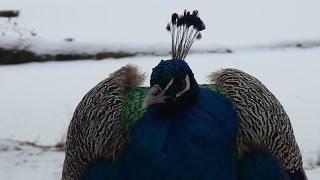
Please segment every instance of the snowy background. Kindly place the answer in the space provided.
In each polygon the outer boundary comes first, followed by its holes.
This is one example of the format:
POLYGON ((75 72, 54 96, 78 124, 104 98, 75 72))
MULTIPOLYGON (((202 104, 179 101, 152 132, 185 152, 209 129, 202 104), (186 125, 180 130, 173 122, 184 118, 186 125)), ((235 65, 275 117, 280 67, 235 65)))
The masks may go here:
MULTIPOLYGON (((18 0, 0 0, 0 10, 9 9, 21 10, 19 18, 10 20, 22 28, 36 32, 36 37, 25 35, 21 37, 9 29, 3 30, 8 20, 0 17, 0 32, 5 31, 5 36, 0 36, 0 47, 19 46, 31 46, 36 52, 59 52, 68 49, 72 51, 94 51, 105 48, 127 51, 146 49, 158 50, 159 54, 170 48, 170 36, 164 29, 173 12, 182 13, 184 9, 192 10, 197 9, 207 28, 203 33, 203 39, 195 43, 193 49, 200 50, 186 57, 199 83, 208 83, 206 77, 210 72, 223 68, 231 67, 243 70, 253 75, 263 82, 275 95, 283 105, 291 119, 297 141, 301 149, 307 174, 310 180, 320 180, 320 168, 316 166, 320 153, 320 120, 318 114, 320 103, 320 87, 318 78, 320 77, 320 47, 315 46, 297 47, 297 42, 306 45, 311 42, 316 45, 320 38, 320 26, 318 22, 320 2, 316 0, 265 0, 261 1, 249 0, 240 1, 232 0, 191 1, 187 0, 173 2, 169 0, 156 1, 138 0, 134 1, 72 0, 57 0, 53 1, 35 0, 22 1, 18 0), (234 53, 201 53, 201 49, 213 48, 231 48, 234 53), (74 38, 73 42, 66 42, 64 38, 74 38)), ((0 66, 0 179, 33 179, 37 180, 48 179, 60 179, 64 153, 52 147, 63 140, 74 109, 87 91, 115 70, 129 63, 136 64, 149 74, 152 68, 162 59, 167 59, 171 57, 165 56, 141 56, 118 59, 106 59, 99 61, 86 60, 76 61, 33 63, 0 66), (40 148, 31 143, 36 143, 40 148)))

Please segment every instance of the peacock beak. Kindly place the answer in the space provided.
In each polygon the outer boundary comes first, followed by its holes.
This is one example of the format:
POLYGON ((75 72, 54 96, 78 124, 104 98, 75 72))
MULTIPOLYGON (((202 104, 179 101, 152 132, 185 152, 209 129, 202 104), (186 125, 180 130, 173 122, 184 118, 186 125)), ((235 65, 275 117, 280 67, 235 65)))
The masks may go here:
POLYGON ((157 84, 150 88, 149 92, 145 100, 144 99, 143 107, 146 108, 151 105, 153 104, 166 103, 167 98, 168 99, 171 99, 172 97, 164 95, 166 91, 167 88, 164 90, 157 84))

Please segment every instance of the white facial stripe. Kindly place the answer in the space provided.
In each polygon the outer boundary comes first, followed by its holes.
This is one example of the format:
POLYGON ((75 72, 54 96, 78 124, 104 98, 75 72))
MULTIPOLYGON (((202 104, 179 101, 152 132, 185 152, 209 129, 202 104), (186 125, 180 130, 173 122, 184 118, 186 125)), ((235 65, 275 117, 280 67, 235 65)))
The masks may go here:
POLYGON ((163 91, 164 93, 168 88, 169 90, 169 88, 172 84, 174 80, 173 78, 172 78, 163 91))
POLYGON ((178 93, 176 95, 177 98, 181 96, 187 91, 190 89, 190 79, 188 75, 187 74, 185 80, 187 84, 185 89, 178 93))

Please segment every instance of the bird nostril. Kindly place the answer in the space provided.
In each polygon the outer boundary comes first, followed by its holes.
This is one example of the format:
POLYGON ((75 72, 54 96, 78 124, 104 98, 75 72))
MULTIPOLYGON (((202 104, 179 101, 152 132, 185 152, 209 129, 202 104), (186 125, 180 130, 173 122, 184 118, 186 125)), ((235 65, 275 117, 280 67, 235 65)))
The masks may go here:
POLYGON ((161 89, 157 89, 157 91, 153 93, 153 96, 158 97, 156 96, 161 96, 162 94, 162 90, 161 89))
POLYGON ((154 97, 157 97, 163 95, 163 91, 159 85, 157 85, 153 86, 150 90, 150 94, 154 97))

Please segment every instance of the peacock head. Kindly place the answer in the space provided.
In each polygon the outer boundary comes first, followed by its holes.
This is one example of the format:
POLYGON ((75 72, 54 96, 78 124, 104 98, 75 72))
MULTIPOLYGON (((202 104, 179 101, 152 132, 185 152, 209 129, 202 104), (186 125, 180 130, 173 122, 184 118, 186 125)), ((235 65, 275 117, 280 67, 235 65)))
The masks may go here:
POLYGON ((195 101, 198 91, 198 85, 190 68, 184 60, 186 57, 194 41, 202 38, 200 31, 206 29, 204 24, 198 15, 198 11, 194 10, 192 13, 184 10, 184 14, 179 16, 177 13, 172 14, 171 21, 167 25, 166 29, 170 32, 172 40, 172 59, 170 60, 162 61, 153 69, 150 82, 151 87, 148 95, 143 105, 146 107, 153 105, 157 106, 161 109, 165 109, 167 111, 175 111, 191 104, 195 101))
POLYGON ((150 84, 151 88, 150 88, 148 96, 145 100, 144 105, 146 107, 153 105, 155 105, 162 109, 173 110, 187 106, 192 104, 197 97, 198 89, 198 85, 190 68, 184 60, 176 59, 171 60, 163 60, 155 67, 154 67, 151 75, 150 84))

